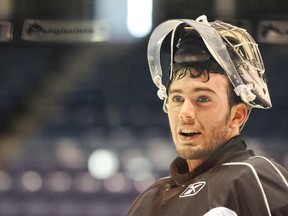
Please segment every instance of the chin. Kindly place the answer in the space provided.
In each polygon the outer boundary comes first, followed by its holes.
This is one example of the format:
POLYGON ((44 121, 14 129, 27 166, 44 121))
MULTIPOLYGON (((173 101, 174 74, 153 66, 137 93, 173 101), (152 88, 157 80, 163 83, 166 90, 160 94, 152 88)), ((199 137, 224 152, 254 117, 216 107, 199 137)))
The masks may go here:
POLYGON ((195 150, 188 149, 190 150, 185 149, 181 149, 177 148, 176 151, 179 157, 180 157, 187 160, 202 160, 210 156, 213 151, 200 149, 193 149, 195 150))

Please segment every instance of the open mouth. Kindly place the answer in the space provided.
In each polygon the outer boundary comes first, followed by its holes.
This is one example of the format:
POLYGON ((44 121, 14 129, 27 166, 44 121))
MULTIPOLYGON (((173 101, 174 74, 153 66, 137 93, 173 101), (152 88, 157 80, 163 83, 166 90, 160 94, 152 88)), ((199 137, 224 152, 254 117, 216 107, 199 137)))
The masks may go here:
POLYGON ((182 130, 180 133, 180 135, 187 137, 190 137, 201 134, 200 132, 187 130, 182 130))

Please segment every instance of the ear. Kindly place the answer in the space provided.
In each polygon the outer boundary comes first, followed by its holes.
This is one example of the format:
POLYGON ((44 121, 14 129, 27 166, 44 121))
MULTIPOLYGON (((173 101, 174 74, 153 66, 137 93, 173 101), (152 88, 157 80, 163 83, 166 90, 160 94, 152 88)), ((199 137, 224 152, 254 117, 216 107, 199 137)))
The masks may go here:
POLYGON ((248 107, 243 103, 239 103, 235 105, 231 108, 231 114, 230 128, 233 129, 238 129, 244 124, 248 114, 248 107))

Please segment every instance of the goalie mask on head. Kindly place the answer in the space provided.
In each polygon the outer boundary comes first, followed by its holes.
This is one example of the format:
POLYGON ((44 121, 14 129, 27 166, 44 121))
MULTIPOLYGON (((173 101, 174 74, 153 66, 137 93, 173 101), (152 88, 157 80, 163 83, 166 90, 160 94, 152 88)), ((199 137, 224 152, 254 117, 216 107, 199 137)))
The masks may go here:
POLYGON ((185 19, 179 19, 169 20, 159 25, 152 33, 148 45, 148 63, 153 81, 158 88, 158 95, 160 99, 164 100, 164 105, 163 107, 166 112, 167 88, 162 82, 162 76, 169 76, 169 84, 173 76, 173 72, 177 71, 180 67, 190 66, 196 63, 206 63, 206 69, 219 73, 225 73, 234 87, 235 93, 239 96, 243 102, 253 108, 260 108, 264 109, 271 108, 272 106, 267 86, 264 66, 258 46, 254 40, 246 30, 220 21, 208 22, 206 16, 202 16, 195 20, 185 19), (170 73, 162 73, 161 62, 161 50, 163 41, 168 35, 171 36, 170 57, 170 73))

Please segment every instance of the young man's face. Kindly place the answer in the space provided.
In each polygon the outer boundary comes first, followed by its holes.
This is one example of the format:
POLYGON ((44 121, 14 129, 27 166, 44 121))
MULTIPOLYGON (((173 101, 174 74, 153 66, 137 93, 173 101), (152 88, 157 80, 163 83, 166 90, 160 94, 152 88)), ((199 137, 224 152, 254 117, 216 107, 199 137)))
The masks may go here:
POLYGON ((191 160, 202 159, 209 156, 217 147, 227 141, 238 133, 234 130, 230 129, 230 125, 232 116, 228 101, 228 79, 224 75, 211 73, 209 82, 203 82, 203 77, 193 78, 189 77, 189 72, 183 78, 174 80, 171 84, 169 92, 168 103, 167 101, 168 114, 172 136, 178 155, 184 159, 191 160))

